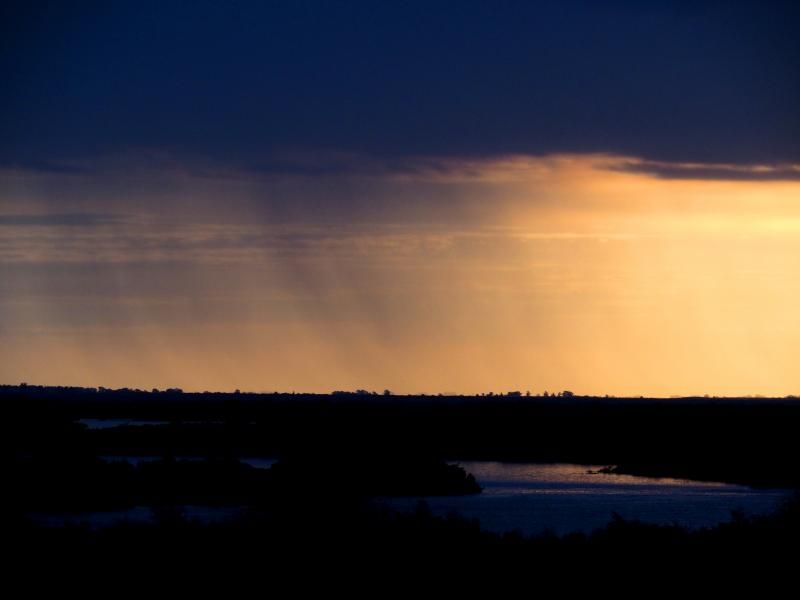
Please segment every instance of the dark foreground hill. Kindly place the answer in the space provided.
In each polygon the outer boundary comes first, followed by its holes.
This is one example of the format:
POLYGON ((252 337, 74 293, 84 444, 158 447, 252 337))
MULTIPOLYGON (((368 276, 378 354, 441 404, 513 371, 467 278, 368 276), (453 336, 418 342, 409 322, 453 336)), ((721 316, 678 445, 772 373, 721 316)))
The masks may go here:
POLYGON ((534 596, 581 591, 595 594, 602 590, 651 597, 663 592, 684 593, 687 588, 699 593, 709 585, 715 595, 734 588, 771 597, 770 586, 793 585, 797 544, 800 534, 800 504, 795 500, 773 515, 757 518, 739 517, 711 529, 690 531, 677 526, 656 526, 616 519, 605 528, 590 534, 525 537, 515 534, 498 535, 481 531, 477 523, 455 517, 435 519, 422 504, 414 514, 387 513, 366 504, 336 504, 323 509, 311 502, 287 503, 268 511, 255 511, 231 522, 212 524, 188 521, 178 512, 161 509, 152 524, 123 523, 98 530, 87 526, 43 527, 22 519, 1 519, 4 566, 11 569, 5 583, 22 576, 28 592, 48 583, 60 590, 98 591, 138 589, 166 591, 165 585, 177 586, 182 593, 215 592, 275 595, 288 588, 299 594, 313 589, 324 593, 366 591, 371 598, 401 591, 409 593, 496 594, 512 583, 517 591, 522 584, 534 596))

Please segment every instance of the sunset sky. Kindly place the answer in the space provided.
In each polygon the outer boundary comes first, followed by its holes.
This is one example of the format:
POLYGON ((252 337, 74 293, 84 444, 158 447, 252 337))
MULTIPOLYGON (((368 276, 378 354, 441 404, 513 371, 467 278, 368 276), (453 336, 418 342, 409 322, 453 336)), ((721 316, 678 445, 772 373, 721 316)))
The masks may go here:
POLYGON ((295 2, 9 2, 0 13, 0 383, 267 391, 392 390, 399 393, 458 393, 571 390, 591 395, 800 394, 800 9, 796 2, 567 1, 549 2, 295 2))

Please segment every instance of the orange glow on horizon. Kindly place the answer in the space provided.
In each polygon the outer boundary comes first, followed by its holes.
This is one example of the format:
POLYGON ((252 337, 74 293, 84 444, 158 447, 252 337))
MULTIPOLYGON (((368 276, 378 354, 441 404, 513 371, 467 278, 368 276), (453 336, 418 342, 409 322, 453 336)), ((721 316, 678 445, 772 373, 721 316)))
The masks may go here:
MULTIPOLYGON (((259 197, 279 194, 227 182, 191 181, 169 198, 161 198, 133 220, 68 228, 23 226, 1 231, 0 262, 8 287, 2 301, 4 349, 0 363, 0 381, 151 388, 326 391, 361 388, 409 393, 572 390, 578 393, 635 395, 742 394, 800 394, 796 349, 800 344, 800 181, 669 179, 624 168, 636 159, 590 156, 515 157, 489 162, 455 162, 410 176, 354 175, 310 191, 305 182, 288 180, 273 184, 309 203, 299 217, 279 224, 259 197), (359 196, 348 219, 326 223, 313 208, 328 195, 360 193, 362 187, 376 213, 359 212, 359 196)), ((39 193, 16 180, 0 187, 4 205, 11 207, 11 192, 39 193)), ((80 199, 57 208, 60 213, 99 209, 80 199)), ((56 204, 44 196, 36 199, 43 215, 56 204)))

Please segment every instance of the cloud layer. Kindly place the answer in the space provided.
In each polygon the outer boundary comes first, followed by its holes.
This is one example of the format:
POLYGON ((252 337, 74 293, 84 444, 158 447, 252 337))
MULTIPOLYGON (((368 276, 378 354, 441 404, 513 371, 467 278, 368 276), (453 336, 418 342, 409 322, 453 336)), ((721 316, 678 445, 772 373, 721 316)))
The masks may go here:
POLYGON ((0 102, 0 163, 56 172, 74 171, 73 159, 93 160, 127 151, 166 151, 186 159, 207 159, 236 168, 290 173, 301 165, 281 158, 291 152, 341 152, 401 160, 409 156, 488 158, 513 154, 609 153, 665 162, 774 165, 800 162, 800 41, 796 33, 800 20, 797 2, 601 2, 546 0, 538 2, 421 2, 388 3, 352 2, 238 3, 235 8, 215 3, 152 2, 116 3, 112 6, 6 3, 0 62, 5 82, 0 102))

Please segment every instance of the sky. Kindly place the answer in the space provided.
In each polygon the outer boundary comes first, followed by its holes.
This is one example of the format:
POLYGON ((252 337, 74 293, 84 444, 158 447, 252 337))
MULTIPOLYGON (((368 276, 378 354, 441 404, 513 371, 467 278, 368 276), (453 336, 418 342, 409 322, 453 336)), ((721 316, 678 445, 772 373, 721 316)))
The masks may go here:
POLYGON ((796 352, 800 337, 800 102, 800 6, 793 2, 580 1, 482 2, 163 2, 4 2, 0 14, 0 382, 118 387, 269 391, 391 390, 398 393, 465 393, 571 390, 580 394, 673 395, 800 394, 796 352))

